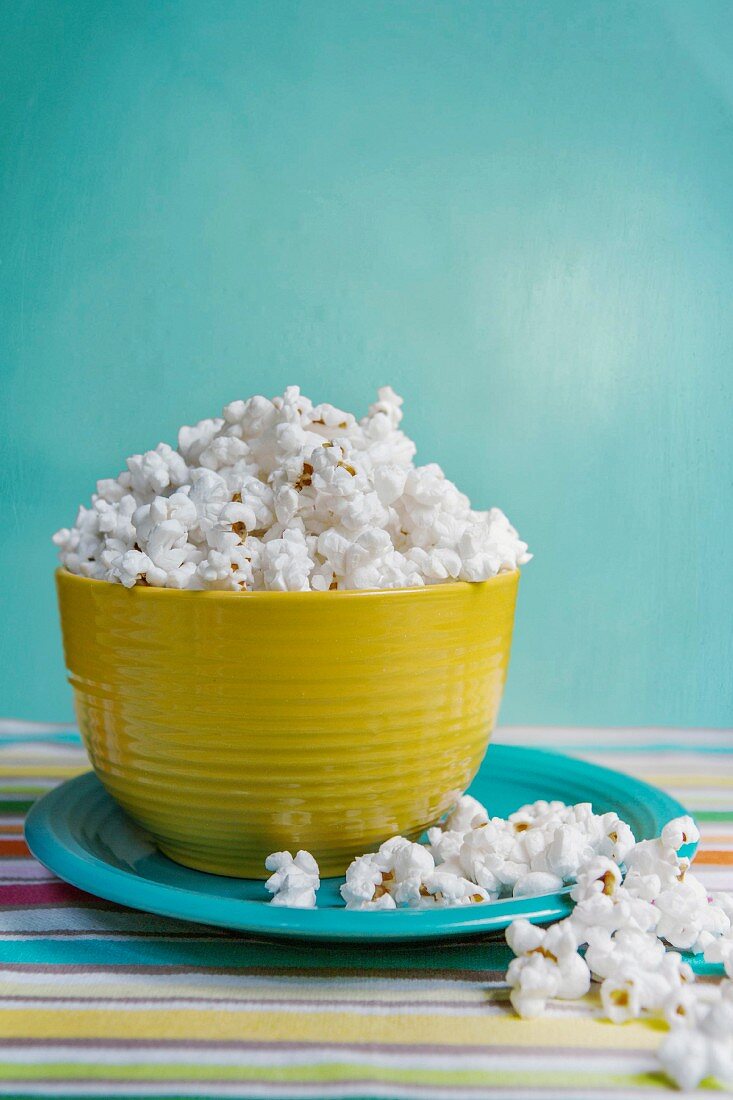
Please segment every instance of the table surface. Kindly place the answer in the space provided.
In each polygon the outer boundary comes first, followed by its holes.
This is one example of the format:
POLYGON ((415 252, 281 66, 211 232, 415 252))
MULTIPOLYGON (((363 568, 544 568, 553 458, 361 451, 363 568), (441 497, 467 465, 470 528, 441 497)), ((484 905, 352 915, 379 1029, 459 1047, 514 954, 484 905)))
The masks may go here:
MULTIPOLYGON (((591 993, 580 1003, 555 1002, 541 1021, 518 1021, 509 1008, 503 974, 509 955, 506 947, 478 937, 463 943, 367 948, 284 945, 136 912, 95 899, 57 880, 31 857, 22 838, 23 818, 35 797, 89 766, 75 732, 64 727, 0 721, 0 1096, 346 1097, 497 1098, 635 1097, 657 1093, 666 1082, 654 1060, 663 1025, 642 1021, 615 1028, 602 1020, 597 995, 591 993)), ((667 789, 693 812, 703 837, 694 869, 711 889, 733 889, 733 731, 714 731, 514 728, 498 731, 496 741, 556 749, 632 774, 667 789)))

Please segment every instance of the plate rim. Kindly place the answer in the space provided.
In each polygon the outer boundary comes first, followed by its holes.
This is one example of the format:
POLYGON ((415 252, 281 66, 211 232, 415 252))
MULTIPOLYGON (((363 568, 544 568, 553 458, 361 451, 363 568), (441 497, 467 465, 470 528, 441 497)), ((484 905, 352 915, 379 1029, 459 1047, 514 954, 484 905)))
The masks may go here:
MULTIPOLYGON (((560 892, 521 899, 509 898, 478 906, 417 910, 354 912, 333 906, 306 910, 274 906, 261 901, 242 898, 220 897, 185 887, 148 880, 111 865, 82 846, 69 830, 61 810, 71 795, 89 788, 109 803, 132 826, 138 829, 106 790, 92 770, 62 782, 34 803, 25 820, 25 840, 34 857, 62 880, 90 894, 127 907, 175 919, 281 939, 340 941, 376 940, 385 943, 454 938, 494 932, 506 927, 510 920, 522 917, 539 924, 564 918, 573 910, 568 887, 560 892)), ((522 767, 521 761, 546 764, 549 771, 561 769, 565 778, 592 779, 595 785, 617 786, 621 780, 626 797, 638 801, 660 824, 687 812, 675 798, 654 786, 627 774, 558 752, 526 746, 494 744, 488 754, 505 758, 505 767, 522 767)), ((694 854, 694 845, 685 854, 694 854)))

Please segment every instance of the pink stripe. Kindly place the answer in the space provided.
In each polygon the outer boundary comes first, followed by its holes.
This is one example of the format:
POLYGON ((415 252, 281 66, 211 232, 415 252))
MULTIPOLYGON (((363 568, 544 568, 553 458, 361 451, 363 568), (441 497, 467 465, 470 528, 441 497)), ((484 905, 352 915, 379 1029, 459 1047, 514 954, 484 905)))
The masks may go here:
POLYGON ((96 907, 100 904, 99 900, 61 881, 55 881, 47 883, 0 884, 0 906, 22 906, 70 904, 76 904, 85 906, 92 902, 96 907))

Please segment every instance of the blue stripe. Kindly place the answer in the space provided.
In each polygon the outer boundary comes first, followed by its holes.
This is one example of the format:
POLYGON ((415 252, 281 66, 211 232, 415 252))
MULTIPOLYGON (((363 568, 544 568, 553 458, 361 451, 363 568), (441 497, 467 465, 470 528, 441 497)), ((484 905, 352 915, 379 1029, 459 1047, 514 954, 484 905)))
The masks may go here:
POLYGON ((0 744, 5 745, 23 743, 35 746, 46 744, 66 743, 76 745, 81 745, 81 738, 78 732, 40 733, 35 734, 26 732, 15 734, 0 733, 0 744))
POLYGON ((128 940, 94 939, 57 939, 31 938, 24 940, 0 941, 0 967, 5 963, 45 965, 161 966, 260 967, 288 970, 295 968, 323 970, 346 969, 358 972, 367 970, 383 972, 387 977, 399 970, 421 970, 429 977, 431 971, 472 971, 504 970, 513 956, 506 944, 475 941, 471 944, 441 944, 440 949, 427 951, 419 946, 392 946, 381 944, 378 952, 368 945, 320 945, 309 943, 305 952, 301 943, 270 943, 260 940, 222 937, 215 940, 182 942, 175 938, 160 937, 155 939, 133 938, 128 940))

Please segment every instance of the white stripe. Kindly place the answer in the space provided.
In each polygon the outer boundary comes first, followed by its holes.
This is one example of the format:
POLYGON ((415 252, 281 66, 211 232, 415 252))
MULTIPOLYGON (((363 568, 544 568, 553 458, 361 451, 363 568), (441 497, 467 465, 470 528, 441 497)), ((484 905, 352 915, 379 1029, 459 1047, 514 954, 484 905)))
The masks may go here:
MULTIPOLYGON (((66 777, 51 777, 15 775, 11 776, 3 775, 0 779, 0 796, 5 801, 16 799, 26 801, 32 796, 33 792, 26 791, 22 792, 14 792, 9 789, 20 786, 41 790, 50 789, 59 785, 66 777)), ((2 762, 0 762, 0 773, 2 768, 2 762)))
MULTIPOLYGON (((487 1018, 493 1016, 506 1016, 508 1011, 505 1003, 486 1001, 481 1005, 450 1006, 426 1003, 408 1009, 401 1006, 396 1008, 388 1003, 375 1005, 367 1004, 329 1004, 320 1002, 309 1005, 303 1002, 290 1001, 277 1004, 277 1012, 286 1015, 330 1014, 356 1016, 426 1016, 474 1018, 487 1018)), ((191 1010, 199 1014, 220 1012, 225 1007, 227 1012, 260 1013, 264 1010, 261 1001, 227 1001, 225 1006, 221 1003, 202 1005, 199 999, 180 999, 165 1002, 164 1009, 180 1011, 191 1010)), ((0 1005, 12 1010, 37 1009, 47 1003, 56 1012, 79 1012, 79 1002, 66 1003, 54 997, 10 999, 0 996, 0 1005)), ((593 1019, 597 1014, 597 1006, 583 1002, 558 1002, 549 1004, 543 1018, 593 1019)), ((155 1010, 161 1007, 154 998, 132 1005, 112 998, 93 1002, 95 1012, 113 1011, 117 1013, 155 1010)))
MULTIPOLYGON (((43 866, 34 859, 28 857, 12 859, 0 859, 0 877, 14 877, 22 880, 39 881, 37 880, 59 881, 56 877, 51 875, 43 866)), ((7 839, 23 840, 22 836, 17 835, 7 839)))
POLYGON ((664 788, 671 796, 684 805, 693 816, 700 812, 718 812, 725 813, 730 812, 733 801, 733 789, 718 792, 705 790, 684 788, 676 788, 672 785, 664 788))
POLYGON ((83 763, 87 758, 84 748, 79 744, 70 742, 36 743, 24 740, 18 742, 6 744, 0 743, 0 760, 11 763, 26 763, 35 767, 44 762, 56 766, 70 766, 77 760, 83 763))
POLYGON ((532 744, 552 749, 553 743, 562 741, 575 744, 586 743, 590 748, 602 739, 613 745, 636 745, 640 743, 679 744, 685 749, 694 750, 696 740, 719 747, 731 747, 733 743, 733 728, 633 727, 589 727, 500 725, 494 733, 494 739, 504 742, 532 744))
POLYGON ((0 719, 0 735, 16 735, 31 736, 35 734, 67 732, 76 732, 73 723, 46 723, 16 719, 0 719))
MULTIPOLYGON (((532 743, 540 742, 550 749, 552 741, 563 740, 568 743, 587 743, 590 747, 604 735, 615 744, 662 743, 677 742, 689 749, 694 749, 694 741, 705 738, 708 743, 729 748, 733 742, 733 729, 728 728, 632 727, 591 727, 500 725, 494 735, 496 740, 532 743)), ((0 719, 0 735, 11 736, 27 736, 63 733, 79 733, 73 723, 45 723, 14 719, 0 719)))
POLYGON ((733 889, 733 868, 718 868, 714 866, 709 866, 694 864, 695 872, 695 876, 701 880, 705 887, 711 890, 726 892, 733 889))
MULTIPOLYGON (((519 1048, 511 1052, 492 1052, 488 1045, 483 1053, 471 1050, 441 1052, 435 1049, 406 1053, 399 1048, 374 1050, 356 1048, 356 1044, 337 1042, 333 1048, 311 1044, 307 1049, 292 1049, 285 1045, 267 1049, 187 1048, 182 1044, 169 1048, 146 1048, 136 1045, 124 1050, 106 1045, 102 1039, 95 1047, 76 1047, 51 1044, 5 1050, 0 1046, 0 1063, 23 1064, 66 1063, 120 1065, 138 1064, 151 1065, 198 1065, 307 1066, 348 1062, 360 1065, 432 1071, 455 1070, 457 1057, 463 1069, 495 1071, 536 1072, 554 1069, 560 1071, 567 1067, 558 1065, 558 1060, 568 1057, 561 1049, 519 1048)), ((654 1059, 653 1052, 609 1050, 596 1052, 587 1065, 588 1070, 599 1074, 642 1073, 649 1070, 654 1059)))
POLYGON ((437 997, 445 999, 485 1003, 488 989, 506 989, 505 981, 462 981, 454 979, 404 978, 397 972, 388 977, 363 977, 356 971, 353 976, 333 976, 327 973, 303 976, 274 972, 266 974, 218 974, 207 971, 180 973, 138 973, 98 970, 55 974, 49 971, 17 970, 6 969, 0 965, 0 980, 4 996, 17 993, 32 995, 33 989, 46 990, 45 995, 83 995, 109 985, 125 991, 122 995, 131 996, 137 988, 143 996, 151 997, 151 984, 163 997, 176 990, 184 994, 201 993, 211 996, 221 992, 244 991, 249 987, 271 992, 273 996, 282 996, 284 992, 307 991, 313 995, 324 993, 350 998, 357 994, 366 999, 370 996, 389 996, 399 1000, 437 997))
POLYGON ((82 905, 52 908, 11 909, 0 913, 0 934, 22 934, 30 931, 39 932, 60 930, 79 931, 151 932, 184 933, 190 930, 202 935, 202 926, 189 924, 175 919, 134 911, 86 908, 82 905))
POLYGON ((606 752, 588 746, 574 753, 586 760, 606 766, 641 772, 655 771, 659 773, 670 771, 706 775, 719 773, 721 769, 728 771, 733 770, 733 756, 723 752, 703 753, 678 749, 660 749, 649 752, 636 751, 620 752, 606 752))

